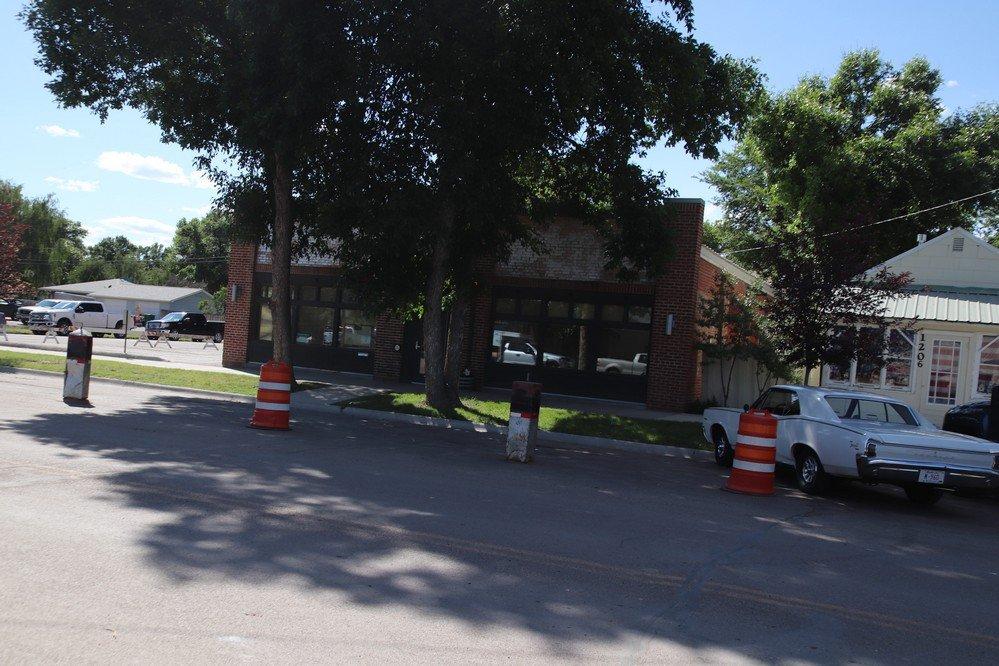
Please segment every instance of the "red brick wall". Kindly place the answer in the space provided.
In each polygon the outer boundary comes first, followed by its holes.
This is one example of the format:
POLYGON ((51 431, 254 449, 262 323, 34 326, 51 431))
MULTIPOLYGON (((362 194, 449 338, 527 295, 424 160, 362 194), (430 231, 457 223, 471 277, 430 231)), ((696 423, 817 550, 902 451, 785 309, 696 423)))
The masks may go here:
POLYGON ((374 344, 374 376, 379 379, 394 381, 400 381, 402 372, 402 348, 404 328, 404 322, 396 316, 388 314, 381 314, 376 319, 376 330, 374 344))
POLYGON ((229 265, 229 295, 226 305, 225 339, 223 346, 223 365, 229 367, 242 368, 247 362, 247 347, 250 328, 250 311, 252 300, 253 276, 255 261, 255 245, 236 244, 231 247, 229 265), (238 298, 232 301, 233 286, 238 288, 238 298))
POLYGON ((656 282, 651 330, 650 353, 650 364, 647 371, 648 389, 646 404, 651 408, 672 411, 683 411, 694 399, 699 399, 701 381, 696 342, 697 291, 704 206, 702 201, 675 201, 678 213, 674 226, 674 257, 656 282), (671 335, 666 334, 667 314, 674 314, 674 327, 671 335))

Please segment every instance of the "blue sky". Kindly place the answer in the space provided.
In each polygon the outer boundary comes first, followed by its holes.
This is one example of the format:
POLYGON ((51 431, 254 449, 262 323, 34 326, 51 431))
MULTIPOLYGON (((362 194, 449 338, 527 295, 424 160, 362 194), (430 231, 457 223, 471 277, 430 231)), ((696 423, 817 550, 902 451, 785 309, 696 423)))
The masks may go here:
MULTIPOLYGON (((125 234, 138 244, 169 243, 176 220, 205 212, 215 192, 192 166, 193 154, 161 142, 158 129, 133 110, 114 112, 103 126, 87 109, 61 110, 44 87, 45 75, 33 64, 34 44, 16 18, 21 2, 0 0, 0 178, 22 184, 28 196, 55 194, 65 211, 89 230, 88 244, 108 235, 125 234)), ((881 0, 824 2, 809 0, 694 0, 697 37, 714 45, 718 51, 740 57, 756 57, 771 89, 788 89, 804 74, 831 74, 846 51, 874 46, 897 65, 916 54, 927 57, 949 83, 940 91, 944 105, 952 110, 999 99, 999 53, 994 44, 999 25, 999 3, 992 1, 881 0)), ((713 198, 713 192, 697 178, 709 163, 691 158, 680 149, 658 148, 641 160, 647 167, 667 171, 669 184, 683 197, 713 198)), ((709 205, 708 218, 718 217, 716 208, 709 205)))

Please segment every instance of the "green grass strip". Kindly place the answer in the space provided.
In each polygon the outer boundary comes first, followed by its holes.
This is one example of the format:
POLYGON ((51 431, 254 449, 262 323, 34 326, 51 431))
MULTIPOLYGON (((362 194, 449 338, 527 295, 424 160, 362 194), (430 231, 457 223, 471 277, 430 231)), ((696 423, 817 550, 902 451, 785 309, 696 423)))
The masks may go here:
MULTIPOLYGON (((703 439, 700 424, 696 423, 652 420, 558 408, 542 407, 539 418, 539 427, 547 431, 706 450, 712 448, 703 439)), ((383 411, 504 425, 509 421, 509 402, 462 397, 463 406, 453 410, 442 411, 425 405, 425 394, 414 392, 389 392, 344 400, 339 405, 383 411)))
MULTIPOLYGON (((254 376, 208 371, 168 368, 101 359, 95 359, 92 363, 92 377, 204 390, 241 395, 252 396, 256 394, 258 378, 254 376)), ((0 366, 63 373, 65 366, 65 358, 61 356, 0 350, 0 366)), ((319 382, 299 382, 297 390, 307 390, 328 386, 319 382)))

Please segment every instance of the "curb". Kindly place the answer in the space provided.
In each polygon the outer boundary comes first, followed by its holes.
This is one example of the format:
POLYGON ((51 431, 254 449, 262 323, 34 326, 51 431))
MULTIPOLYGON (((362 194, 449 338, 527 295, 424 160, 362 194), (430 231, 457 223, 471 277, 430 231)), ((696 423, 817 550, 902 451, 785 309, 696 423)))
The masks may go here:
MULTIPOLYGON (((540 430, 537 437, 541 441, 615 450, 633 453, 641 453, 660 456, 700 460, 713 460, 713 453, 710 451, 665 445, 652 444, 540 430)), ((340 407, 339 413, 346 416, 376 420, 399 422, 417 425, 469 431, 491 434, 505 435, 508 427, 494 424, 475 423, 467 421, 351 407, 340 407)))
MULTIPOLYGON (((95 351, 93 356, 116 358, 157 361, 162 362, 169 362, 169 360, 160 357, 137 354, 128 354, 121 352, 107 352, 103 351, 99 352, 95 351)), ((34 344, 19 342, 0 342, 0 348, 5 347, 39 350, 44 351, 57 351, 65 354, 65 346, 50 347, 42 344, 34 344)))

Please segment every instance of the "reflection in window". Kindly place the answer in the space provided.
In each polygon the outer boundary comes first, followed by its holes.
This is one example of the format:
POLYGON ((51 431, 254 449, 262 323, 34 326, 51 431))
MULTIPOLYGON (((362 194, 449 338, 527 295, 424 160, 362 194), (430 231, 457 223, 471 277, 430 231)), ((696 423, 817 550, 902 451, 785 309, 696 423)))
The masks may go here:
POLYGON ((272 310, 267 302, 261 302, 259 309, 259 315, 258 319, 259 323, 257 335, 257 339, 263 341, 272 341, 273 323, 272 310))
POLYGON ((540 351, 538 347, 538 327, 534 324, 523 322, 497 321, 494 325, 492 337, 492 358, 496 363, 508 365, 521 365, 534 366, 540 363, 540 351))
POLYGON ((515 312, 516 302, 514 298, 497 298, 495 301, 495 309, 496 313, 505 314, 512 314, 515 312))
POLYGON ((548 317, 553 318, 567 319, 570 315, 570 307, 568 302, 564 301, 548 301, 548 317))
POLYGON ((521 301, 521 314, 525 316, 537 317, 542 315, 542 300, 526 299, 521 301))
POLYGON ((624 306, 620 305, 614 305, 606 304, 602 306, 601 313, 601 319, 604 321, 621 322, 624 318, 624 306))
POLYGON ((349 305, 357 305, 360 301, 358 293, 354 290, 345 287, 342 291, 341 299, 342 303, 349 305))
POLYGON ((342 309, 341 314, 339 341, 342 348, 367 349, 371 347, 374 328, 373 318, 362 310, 342 309))
POLYGON ((595 316, 595 305, 591 303, 576 303, 573 307, 573 318, 580 320, 592 320, 595 316))
POLYGON ((568 325, 564 326, 550 326, 547 331, 544 353, 544 366, 549 367, 556 367, 565 369, 586 370, 591 370, 590 351, 593 334, 592 327, 584 325, 568 325))
POLYGON ((651 306, 639 306, 633 305, 628 308, 628 321, 632 323, 643 323, 647 324, 651 322, 651 306))
POLYGON ((887 360, 885 371, 885 387, 898 388, 908 388, 911 383, 911 375, 912 359, 914 348, 914 342, 912 334, 899 330, 890 330, 889 335, 889 340, 887 360))
POLYGON ((993 336, 985 335, 982 340, 982 346, 979 353, 979 371, 976 389, 977 394, 990 395, 993 386, 999 384, 999 336, 993 336))
POLYGON ((330 308, 311 306, 300 306, 298 312, 298 324, 296 332, 295 343, 303 345, 322 345, 329 346, 333 344, 334 330, 334 310, 330 308))
POLYGON ((648 361, 649 337, 649 330, 641 330, 616 328, 602 329, 596 351, 596 371, 608 374, 635 375, 645 375, 648 361))
POLYGON ((321 287, 319 300, 326 303, 331 303, 337 301, 337 291, 336 287, 321 287))
POLYGON ((856 365, 855 383, 870 386, 879 386, 881 382, 881 364, 877 356, 882 351, 883 337, 883 332, 879 329, 868 327, 861 327, 857 334, 858 355, 856 365))
POLYGON ((307 301, 314 301, 318 300, 318 287, 314 286, 307 285, 300 288, 300 300, 307 301))

